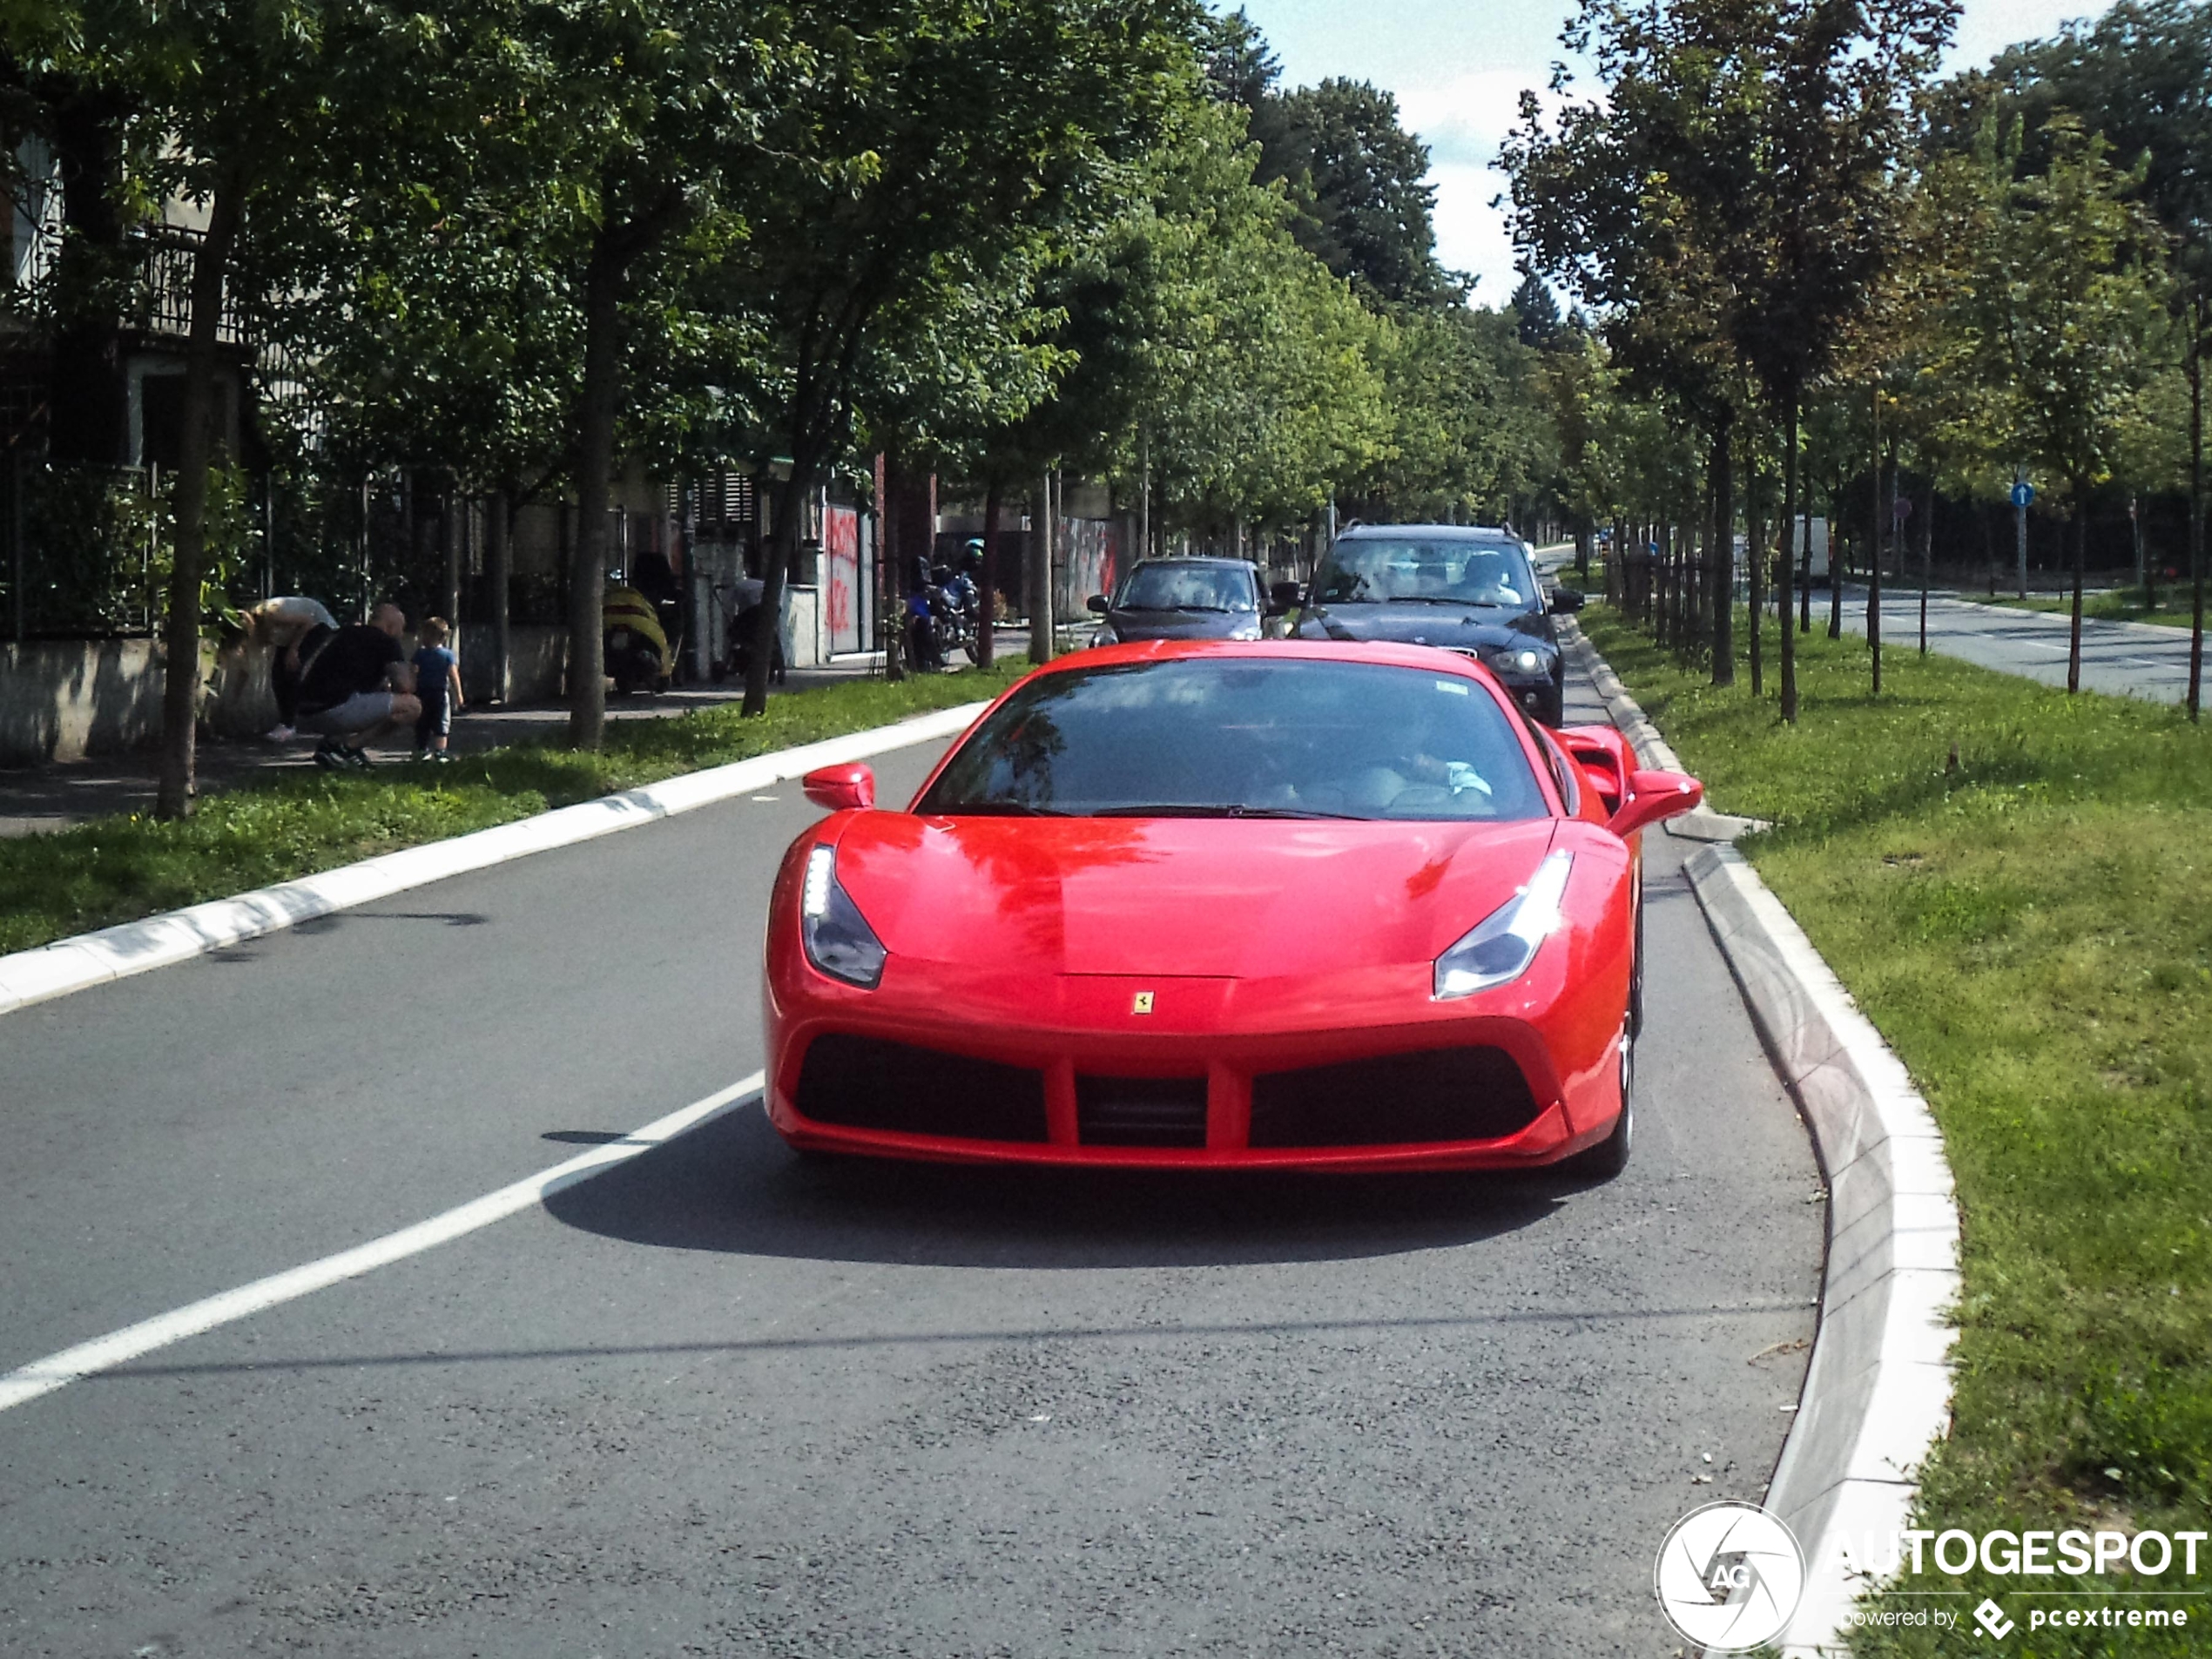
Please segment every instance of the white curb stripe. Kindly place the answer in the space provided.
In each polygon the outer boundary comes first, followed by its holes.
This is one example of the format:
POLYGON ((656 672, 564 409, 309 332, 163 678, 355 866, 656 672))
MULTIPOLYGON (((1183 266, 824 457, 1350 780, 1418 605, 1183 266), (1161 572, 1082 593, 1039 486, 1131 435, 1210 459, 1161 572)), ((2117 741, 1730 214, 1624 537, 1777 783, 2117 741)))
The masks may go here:
POLYGON ((957 736, 988 705, 980 701, 699 772, 441 841, 399 851, 225 900, 215 900, 0 957, 0 1014, 179 961, 440 880, 633 827, 730 799, 823 766, 857 760, 910 745, 957 736))
MULTIPOLYGON (((1922 1460, 1950 1428, 1952 1310, 1959 1295, 1956 1197, 1939 1130, 1908 1074, 1788 912, 1732 845, 1700 849, 1683 867, 1777 1071, 1803 1112, 1830 1188, 1828 1239, 1819 1321, 1801 1399, 1767 1493, 1766 1505, 1793 1528, 1808 1561, 1804 1596, 1780 1642, 1791 1659, 1848 1653, 1849 1614, 1874 1581, 1843 1571, 1840 1545, 1858 1554, 1870 1534, 1878 1541, 1908 1527, 1922 1460)), ((1568 639, 1620 725, 1654 764, 1676 768, 1673 752, 1578 629, 1568 639)))
POLYGON ((8 1410, 98 1372, 115 1368, 156 1350, 432 1249, 540 1204, 543 1200, 648 1151, 756 1096, 764 1086, 764 1073, 759 1072, 625 1136, 424 1221, 348 1250, 235 1288, 32 1362, 0 1377, 0 1411, 8 1410))

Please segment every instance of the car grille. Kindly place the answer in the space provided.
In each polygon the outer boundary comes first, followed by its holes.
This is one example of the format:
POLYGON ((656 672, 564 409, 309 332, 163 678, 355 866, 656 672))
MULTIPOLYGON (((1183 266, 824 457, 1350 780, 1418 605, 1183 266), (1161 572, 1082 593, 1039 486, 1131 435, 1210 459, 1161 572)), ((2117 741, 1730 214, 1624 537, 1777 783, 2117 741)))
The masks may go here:
POLYGON ((858 1035, 829 1033, 813 1041, 805 1056, 794 1104, 801 1115, 816 1122, 859 1128, 997 1141, 1043 1143, 1048 1137, 1043 1078, 1040 1071, 858 1035))
POLYGON ((1076 1079, 1079 1139, 1083 1144, 1198 1148, 1206 1144, 1207 1081, 1204 1076, 1184 1078, 1130 1078, 1080 1076, 1076 1079))
POLYGON ((1391 1144, 1495 1139, 1514 1134, 1534 1121, 1539 1110, 1518 1064, 1501 1049, 1477 1047, 1430 1050, 1258 1076, 1253 1079, 1251 1145, 1279 1148, 1391 1144))

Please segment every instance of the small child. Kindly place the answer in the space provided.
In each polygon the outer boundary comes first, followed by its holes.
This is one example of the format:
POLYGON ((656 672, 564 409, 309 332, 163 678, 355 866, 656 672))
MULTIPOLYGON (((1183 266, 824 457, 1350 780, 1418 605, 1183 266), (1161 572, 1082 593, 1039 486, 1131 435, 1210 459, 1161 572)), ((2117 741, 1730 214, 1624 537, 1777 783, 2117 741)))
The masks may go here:
POLYGON ((448 624, 439 617, 427 617, 421 627, 421 645, 412 660, 421 711, 416 725, 416 750, 419 759, 449 765, 451 759, 447 748, 453 715, 465 705, 456 655, 447 644, 451 631, 448 624))

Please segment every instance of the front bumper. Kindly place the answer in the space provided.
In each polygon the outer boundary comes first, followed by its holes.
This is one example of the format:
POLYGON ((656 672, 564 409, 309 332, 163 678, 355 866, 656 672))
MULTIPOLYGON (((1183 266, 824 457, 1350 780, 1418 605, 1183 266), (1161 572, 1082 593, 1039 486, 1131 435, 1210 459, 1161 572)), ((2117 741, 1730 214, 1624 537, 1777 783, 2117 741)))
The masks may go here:
POLYGON ((1089 1025, 1029 1030, 915 1019, 852 1003, 800 1010, 770 996, 769 1116, 787 1142, 805 1149, 934 1161, 1118 1167, 1285 1168, 1357 1171, 1518 1168, 1553 1163, 1603 1138, 1617 1114, 1617 1016, 1579 1065, 1563 1070, 1535 1022, 1494 1014, 1284 1032, 1197 1028, 1233 996, 1234 981, 1130 981, 1098 975, 1077 993, 1104 1016, 1089 1025), (1131 1033, 1130 1004, 1150 985, 1171 1028, 1131 1033))

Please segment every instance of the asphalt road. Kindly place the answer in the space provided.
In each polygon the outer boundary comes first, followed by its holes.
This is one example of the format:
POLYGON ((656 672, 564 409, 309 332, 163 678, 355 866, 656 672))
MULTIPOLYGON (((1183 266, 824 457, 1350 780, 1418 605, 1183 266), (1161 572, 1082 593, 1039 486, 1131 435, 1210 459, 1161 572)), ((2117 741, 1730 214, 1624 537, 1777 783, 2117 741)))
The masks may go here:
MULTIPOLYGON (((750 1104, 511 1218, 0 1413, 0 1650, 12 1656, 1214 1655, 1672 1654, 1649 1585, 1663 1529, 1699 1501, 1762 1492, 1798 1391, 1817 1295, 1823 1215, 1815 1163, 1676 867, 1681 844, 1653 835, 1640 1143, 1629 1173, 1599 1187, 1554 1178, 1136 1179, 799 1163, 750 1104)), ((791 787, 474 875, 0 1020, 0 1371, 431 1216, 697 1100, 758 1069, 758 932, 775 854, 815 814, 791 787)), ((886 758, 887 795, 913 786, 932 752, 886 758)))
MULTIPOLYGON (((1980 604, 1931 592, 1928 608, 1929 649, 1973 663, 2064 687, 2069 652, 2069 617, 1980 604)), ((2185 698, 2189 649, 2188 631, 2165 625, 2083 618, 2081 685, 2085 690, 2179 705, 2185 698)), ((1918 651, 1919 635, 1918 589, 1885 587, 1880 616, 1885 650, 1918 651)), ((1862 586, 1845 585, 1843 625, 1850 631, 1864 635, 1867 593, 1862 586)), ((1830 597, 1824 590, 1813 595, 1814 626, 1826 625, 1830 597)))

